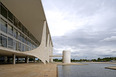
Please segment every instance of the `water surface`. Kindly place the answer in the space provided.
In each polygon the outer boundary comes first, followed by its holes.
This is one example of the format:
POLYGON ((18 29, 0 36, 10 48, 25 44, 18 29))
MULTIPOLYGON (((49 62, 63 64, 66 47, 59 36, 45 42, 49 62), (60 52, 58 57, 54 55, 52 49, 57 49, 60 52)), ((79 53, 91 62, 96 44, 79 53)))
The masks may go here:
POLYGON ((88 65, 62 65, 64 66, 60 65, 58 67, 58 76, 61 77, 116 77, 116 70, 105 69, 105 67, 112 66, 116 66, 116 65, 110 64, 102 64, 88 63, 88 65))

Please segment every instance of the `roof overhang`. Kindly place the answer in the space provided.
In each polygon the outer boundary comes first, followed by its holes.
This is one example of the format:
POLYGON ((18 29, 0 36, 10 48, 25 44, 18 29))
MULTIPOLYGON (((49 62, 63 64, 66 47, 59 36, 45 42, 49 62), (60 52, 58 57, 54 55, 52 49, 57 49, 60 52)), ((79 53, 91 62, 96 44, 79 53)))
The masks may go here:
POLYGON ((46 21, 46 19, 43 8, 41 1, 42 0, 1 0, 1 1, 14 15, 21 23, 22 21, 22 23, 34 36, 38 41, 41 41, 42 32, 44 21, 46 21))

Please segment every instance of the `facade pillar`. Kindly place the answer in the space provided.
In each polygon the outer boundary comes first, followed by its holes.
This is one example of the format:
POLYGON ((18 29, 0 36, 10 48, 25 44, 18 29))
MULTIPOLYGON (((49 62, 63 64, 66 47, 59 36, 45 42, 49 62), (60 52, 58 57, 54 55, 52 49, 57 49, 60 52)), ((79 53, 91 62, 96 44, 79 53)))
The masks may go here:
POLYGON ((34 56, 34 58, 34 64, 36 61, 34 56))
POLYGON ((7 56, 4 56, 4 62, 7 63, 7 58, 8 60, 7 56))
POLYGON ((16 64, 15 57, 16 57, 14 53, 13 55, 13 64, 16 64))
POLYGON ((25 59, 25 62, 28 63, 29 63, 29 59, 28 55, 25 59))

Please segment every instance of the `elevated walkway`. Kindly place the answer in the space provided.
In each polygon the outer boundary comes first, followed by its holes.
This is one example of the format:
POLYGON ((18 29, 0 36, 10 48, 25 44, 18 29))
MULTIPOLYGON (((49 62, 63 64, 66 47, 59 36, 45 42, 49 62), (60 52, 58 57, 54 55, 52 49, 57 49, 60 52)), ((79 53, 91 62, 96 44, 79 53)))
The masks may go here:
POLYGON ((61 55, 51 55, 48 57, 64 57, 61 55))

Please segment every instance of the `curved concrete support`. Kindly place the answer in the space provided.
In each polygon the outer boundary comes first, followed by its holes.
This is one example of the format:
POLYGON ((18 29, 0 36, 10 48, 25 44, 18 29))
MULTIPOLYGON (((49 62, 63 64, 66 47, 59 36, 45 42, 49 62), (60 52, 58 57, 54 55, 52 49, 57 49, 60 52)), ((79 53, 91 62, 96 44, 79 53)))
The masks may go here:
POLYGON ((48 40, 51 40, 48 38, 50 38, 48 33, 48 37, 46 41, 46 24, 47 24, 45 20, 44 23, 43 30, 42 34, 41 43, 39 47, 33 50, 24 52, 25 53, 31 54, 32 55, 38 58, 45 64, 46 64, 46 60, 49 64, 49 57, 50 51, 52 53, 51 49, 52 50, 53 50, 52 47, 53 49, 52 45, 49 45, 49 42, 52 43, 48 40), (46 42, 47 42, 47 43, 46 44, 46 42))
MULTIPOLYGON (((49 49, 50 47, 50 51, 49 55, 53 55, 53 51, 52 42, 50 39, 49 46, 50 46, 49 49)), ((53 58, 49 56, 49 61, 52 62, 53 62, 53 58)))
POLYGON ((70 63, 71 61, 71 54, 69 50, 63 50, 63 63, 70 63))

